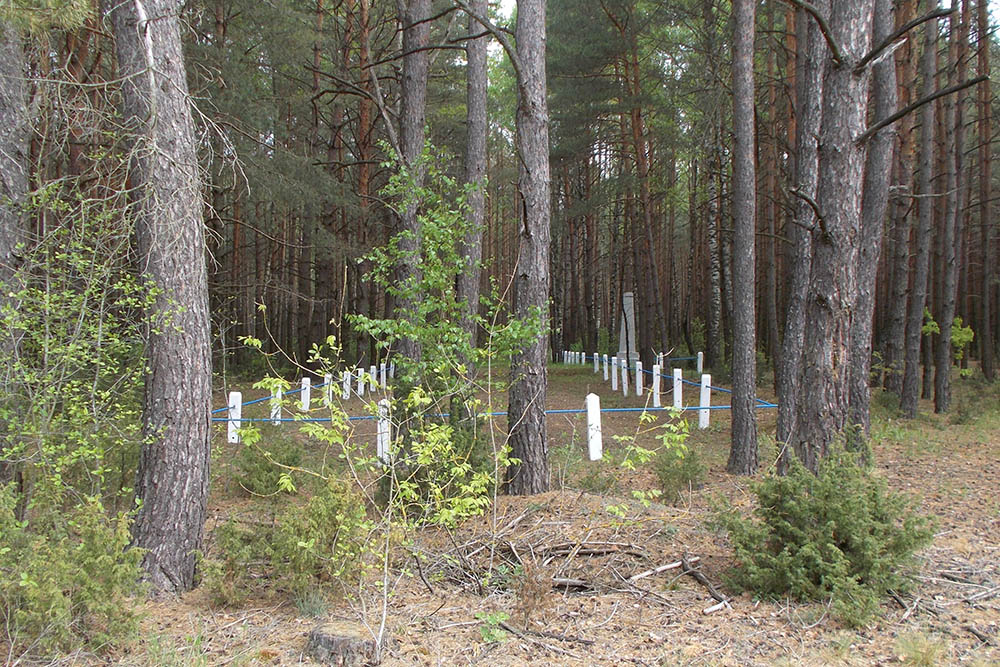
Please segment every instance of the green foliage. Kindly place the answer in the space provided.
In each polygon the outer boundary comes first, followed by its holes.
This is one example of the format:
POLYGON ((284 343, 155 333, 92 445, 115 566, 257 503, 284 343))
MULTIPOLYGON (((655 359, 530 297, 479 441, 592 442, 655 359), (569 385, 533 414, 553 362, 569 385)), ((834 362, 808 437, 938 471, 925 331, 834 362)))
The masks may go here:
POLYGON ((358 495, 348 484, 329 479, 326 486, 303 506, 292 506, 278 517, 268 548, 271 564, 279 585, 300 597, 320 582, 330 582, 339 578, 349 581, 360 576, 364 565, 363 558, 369 551, 369 537, 375 525, 367 518, 364 504, 358 495))
POLYGON ((16 496, 12 484, 0 488, 0 620, 13 649, 46 656, 86 646, 89 650, 98 651, 134 640, 138 627, 138 615, 130 597, 137 592, 142 553, 137 549, 128 549, 130 516, 119 514, 109 519, 104 508, 97 499, 84 499, 67 514, 48 514, 40 521, 46 525, 37 527, 16 517, 16 496))
POLYGON ((214 530, 214 548, 202 564, 206 584, 214 603, 227 606, 242 604, 253 591, 253 571, 265 568, 269 579, 290 595, 305 613, 319 608, 324 587, 357 581, 372 563, 371 555, 378 553, 379 545, 374 523, 368 518, 364 501, 349 483, 330 479, 317 493, 304 502, 290 502, 269 525, 256 524, 249 528, 233 518, 214 530))
POLYGON ((509 361, 511 354, 540 332, 540 313, 527 322, 508 317, 497 289, 480 301, 487 315, 472 315, 473 326, 485 332, 489 344, 477 349, 462 324, 468 317, 466 304, 457 297, 455 275, 471 269, 460 248, 469 228, 466 199, 468 193, 444 172, 445 157, 427 147, 421 159, 425 185, 417 187, 413 175, 400 165, 386 164, 396 171, 383 193, 402 212, 407 206, 417 205, 420 225, 419 274, 398 281, 395 267, 412 258, 401 247, 405 230, 366 258, 372 268, 367 279, 399 301, 412 304, 413 312, 403 317, 385 320, 352 315, 354 326, 374 337, 381 348, 394 349, 402 340, 412 340, 423 350, 419 359, 396 358, 397 378, 391 410, 394 422, 401 425, 401 436, 393 445, 388 488, 383 488, 384 499, 396 503, 403 521, 453 524, 462 517, 483 513, 495 491, 499 472, 510 463, 506 446, 495 449, 483 430, 481 419, 475 416, 483 407, 474 398, 474 391, 484 387, 490 395, 497 389, 489 374, 481 378, 474 370, 509 361))
POLYGON ((964 356, 965 348, 974 340, 974 332, 970 326, 963 326, 963 320, 960 316, 956 316, 953 321, 952 326, 951 342, 955 361, 961 361, 964 356))
POLYGON ((910 582, 907 573, 915 551, 929 543, 933 534, 930 520, 915 515, 906 498, 887 489, 886 481, 859 464, 856 456, 836 448, 822 461, 815 476, 795 460, 788 476, 769 476, 752 487, 759 503, 752 518, 744 518, 731 511, 719 514, 719 524, 728 531, 737 563, 729 578, 731 584, 763 596, 788 596, 801 600, 832 600, 834 614, 847 624, 860 626, 872 618, 887 590, 904 590, 910 582))
POLYGON ((483 623, 479 627, 482 640, 486 643, 500 643, 505 641, 508 637, 507 631, 502 628, 501 624, 506 622, 510 617, 508 613, 501 611, 494 612, 476 612, 475 617, 483 623))
POLYGON ((131 597, 139 577, 141 552, 129 548, 133 478, 142 440, 141 405, 147 309, 157 292, 135 275, 129 231, 107 202, 75 196, 69 184, 57 184, 29 193, 27 209, 53 222, 42 237, 29 237, 17 251, 21 262, 0 298, 0 477, 16 482, 3 488, 0 504, 0 614, 15 648, 44 655, 80 648, 99 650, 129 641, 135 632, 136 612, 131 597))
POLYGON ((685 452, 666 450, 661 451, 653 461, 653 468, 659 482, 660 489, 667 500, 676 501, 680 499, 683 492, 691 488, 697 488, 701 486, 706 470, 700 456, 696 450, 688 448, 685 452))
POLYGON ((940 328, 938 324, 934 319, 932 314, 928 307, 924 307, 924 321, 921 330, 922 335, 926 336, 940 334, 940 328))
POLYGON ((258 558, 261 548, 259 531, 247 529, 232 518, 213 530, 215 547, 212 552, 215 557, 202 559, 199 564, 203 584, 207 588, 213 604, 224 606, 237 606, 245 602, 253 591, 251 564, 258 558))
POLYGON ((300 444, 279 427, 265 427, 260 436, 260 440, 246 433, 242 439, 244 444, 233 460, 235 471, 235 480, 242 490, 250 495, 269 496, 282 492, 291 493, 295 491, 293 470, 299 468, 303 459, 303 450, 300 444))

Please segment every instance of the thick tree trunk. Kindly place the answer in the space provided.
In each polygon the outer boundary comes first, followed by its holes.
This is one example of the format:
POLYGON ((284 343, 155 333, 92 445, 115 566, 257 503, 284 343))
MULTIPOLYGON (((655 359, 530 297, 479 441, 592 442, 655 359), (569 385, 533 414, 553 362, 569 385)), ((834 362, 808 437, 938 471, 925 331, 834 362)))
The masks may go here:
POLYGON ((544 412, 547 380, 546 357, 548 324, 547 319, 550 230, 550 183, 548 153, 548 112, 546 98, 545 59, 545 0, 518 0, 515 36, 520 67, 518 71, 517 146, 520 157, 518 188, 522 219, 519 231, 519 249, 514 280, 515 316, 522 319, 536 316, 541 318, 541 330, 537 339, 529 342, 512 357, 508 418, 512 456, 521 463, 507 470, 507 491, 516 495, 541 493, 548 489, 548 447, 544 412))
POLYGON ((733 200, 734 248, 732 288, 735 305, 733 316, 733 380, 731 449, 727 468, 730 473, 748 475, 755 473, 758 467, 757 436, 755 406, 756 366, 755 303, 755 228, 754 101, 753 55, 755 31, 755 0, 734 0, 733 95, 734 148, 733 165, 733 200))
MULTIPOLYGON (((786 448, 796 427, 798 406, 801 400, 800 382, 805 324, 805 302, 809 281, 812 250, 812 228, 817 224, 815 214, 808 201, 815 201, 818 178, 818 138, 822 113, 823 87, 822 65, 828 49, 817 24, 803 9, 796 14, 797 44, 805 50, 797 58, 796 84, 797 122, 794 192, 798 193, 795 203, 794 218, 786 227, 786 234, 795 243, 788 266, 786 320, 777 385, 779 404, 777 439, 783 446, 779 460, 779 471, 786 471, 790 462, 790 450, 786 448)), ((816 3, 817 11, 828 12, 829 0, 816 3)))
MULTIPOLYGON (((430 36, 430 0, 397 0, 403 31, 403 57, 400 116, 400 142, 401 160, 412 180, 411 186, 415 189, 422 187, 424 170, 421 160, 425 140, 426 101, 430 51, 426 49, 430 36)), ((418 200, 411 197, 401 214, 401 235, 399 241, 401 257, 397 272, 398 280, 404 291, 396 298, 396 318, 412 320, 420 297, 416 292, 420 279, 420 256, 422 245, 422 233, 418 215, 418 200)), ((415 363, 420 361, 421 353, 419 341, 407 337, 399 341, 399 355, 415 363)))
POLYGON ((133 529, 135 546, 144 549, 143 566, 154 591, 179 592, 193 587, 197 554, 201 549, 209 482, 209 413, 211 397, 211 362, 202 195, 182 51, 178 0, 136 0, 115 5, 112 14, 123 88, 126 128, 136 136, 131 167, 136 199, 136 234, 144 273, 158 291, 153 308, 144 411, 144 443, 140 458, 135 492, 142 501, 133 529))
MULTIPOLYGON (((918 224, 915 240, 916 255, 907 318, 905 344, 905 365, 901 397, 901 407, 905 416, 911 418, 916 416, 920 387, 920 367, 922 327, 926 302, 930 255, 930 234, 934 209, 933 197, 923 196, 917 200, 918 214, 918 224)), ((933 162, 934 130, 934 104, 928 103, 921 108, 921 136, 919 148, 919 169, 917 195, 931 195, 931 173, 933 162)), ((924 96, 931 94, 935 88, 937 25, 935 21, 925 23, 924 51, 921 61, 922 91, 924 96)), ((929 11, 936 5, 928 0, 924 8, 929 11)))
MULTIPOLYGON (((887 206, 890 176, 892 172, 894 139, 891 130, 885 128, 868 140, 862 201, 857 288, 851 331, 850 370, 849 421, 852 431, 847 442, 857 446, 867 439, 870 429, 870 371, 876 274, 880 257, 887 206)), ((873 66, 871 98, 874 122, 895 113, 897 102, 895 63, 890 57, 873 66)), ((873 22, 873 42, 878 43, 894 30, 892 0, 875 0, 876 4, 873 22)))
POLYGON ((814 471, 838 433, 842 432, 848 421, 851 324, 857 288, 858 249, 865 150, 855 142, 865 129, 868 94, 868 75, 853 73, 853 66, 871 47, 873 0, 842 0, 831 5, 829 24, 831 37, 840 46, 844 63, 826 62, 824 74, 822 120, 819 142, 819 178, 816 201, 821 215, 813 232, 811 271, 805 305, 806 321, 800 384, 802 397, 797 408, 796 429, 791 433, 790 444, 807 468, 814 471))
MULTIPOLYGON (((467 262, 457 276, 457 299, 466 304, 466 314, 463 326, 470 338, 471 345, 476 345, 476 331, 474 319, 478 312, 480 289, 482 242, 485 219, 487 114, 487 38, 482 37, 468 41, 466 46, 467 68, 466 104, 467 131, 465 161, 465 183, 472 187, 468 192, 467 228, 462 250, 467 262)), ((485 16, 487 12, 487 0, 472 0, 470 7, 479 15, 485 16)), ((477 21, 471 15, 468 19, 468 34, 477 34, 481 30, 477 21)))

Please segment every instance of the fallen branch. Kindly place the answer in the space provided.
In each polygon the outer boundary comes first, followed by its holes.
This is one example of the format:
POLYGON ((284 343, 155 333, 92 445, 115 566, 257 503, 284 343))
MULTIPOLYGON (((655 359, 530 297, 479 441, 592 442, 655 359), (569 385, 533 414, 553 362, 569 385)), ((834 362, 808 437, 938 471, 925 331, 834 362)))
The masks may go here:
MULTIPOLYGON (((632 583, 640 579, 684 566, 684 561, 676 561, 633 575, 626 580, 627 582, 632 583)), ((700 557, 694 556, 688 560, 688 563, 692 563, 700 561, 700 557)))
POLYGON ((971 604, 981 602, 994 597, 1000 594, 1000 586, 992 588, 975 593, 965 598, 964 601, 971 604))
POLYGON ((728 603, 728 598, 718 591, 710 581, 698 570, 691 566, 691 561, 684 557, 682 563, 684 570, 683 574, 689 575, 706 588, 711 596, 720 603, 728 603))
POLYGON ((969 625, 970 626, 963 626, 963 629, 975 636, 978 640, 987 645, 994 646, 991 638, 977 629, 973 626, 969 625))
POLYGON ((590 583, 582 579, 568 578, 553 578, 552 581, 553 587, 559 588, 574 589, 580 591, 595 590, 595 587, 590 583))
POLYGON ((499 626, 505 630, 523 639, 538 645, 546 649, 560 654, 569 656, 578 659, 582 659, 581 657, 571 652, 544 642, 529 635, 519 630, 505 622, 500 622, 499 626))

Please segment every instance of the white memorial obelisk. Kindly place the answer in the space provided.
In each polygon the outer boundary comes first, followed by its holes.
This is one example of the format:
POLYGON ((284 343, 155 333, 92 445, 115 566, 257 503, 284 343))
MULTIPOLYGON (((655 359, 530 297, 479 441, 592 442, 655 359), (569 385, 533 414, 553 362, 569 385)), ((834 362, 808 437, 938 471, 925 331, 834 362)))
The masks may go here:
POLYGON ((618 358, 627 359, 629 368, 634 368, 634 363, 638 361, 636 323, 634 307, 634 296, 632 292, 624 292, 622 302, 622 313, 620 323, 618 358))

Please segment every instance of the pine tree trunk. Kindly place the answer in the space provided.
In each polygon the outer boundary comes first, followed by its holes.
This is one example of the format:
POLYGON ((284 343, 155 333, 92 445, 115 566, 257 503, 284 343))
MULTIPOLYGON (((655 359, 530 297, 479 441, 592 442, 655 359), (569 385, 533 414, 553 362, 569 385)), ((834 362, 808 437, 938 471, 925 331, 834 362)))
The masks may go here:
POLYGON ((548 289, 550 230, 550 176, 548 156, 548 112, 546 98, 545 59, 545 0, 518 0, 515 36, 520 67, 517 73, 518 101, 516 120, 516 142, 520 159, 518 189, 522 220, 519 230, 519 249, 514 281, 514 311, 517 318, 540 317, 542 326, 538 337, 512 356, 508 417, 512 456, 521 462, 507 470, 507 491, 516 495, 536 494, 548 490, 548 447, 544 412, 547 380, 546 355, 548 336, 548 289))
POLYGON ((146 276, 158 290, 153 308, 154 327, 150 335, 144 411, 144 444, 140 455, 136 491, 142 503, 133 526, 134 545, 144 549, 143 566, 153 590, 173 593, 188 590, 194 585, 196 557, 201 548, 209 484, 209 413, 211 397, 211 362, 202 196, 181 43, 178 0, 137 0, 116 5, 112 12, 127 127, 137 137, 131 163, 132 180, 136 185, 136 235, 146 276))
MULTIPOLYGON (((467 131, 465 159, 465 182, 473 188, 468 193, 467 231, 462 246, 467 263, 459 273, 457 279, 457 299, 466 304, 466 314, 463 326, 469 336, 471 345, 476 345, 476 328, 474 319, 478 312, 479 304, 483 233, 485 221, 485 201, 487 158, 486 154, 487 126, 487 37, 469 40, 466 46, 467 69, 466 102, 467 131)), ((479 16, 487 13, 487 0, 472 0, 470 6, 479 16)), ((481 30, 478 22, 470 16, 467 25, 469 34, 478 34, 481 30)))
MULTIPOLYGON (((962 234, 961 225, 965 200, 965 186, 963 177, 964 157, 964 111, 963 94, 959 93, 945 101, 944 154, 947 172, 947 189, 946 208, 942 232, 941 298, 937 318, 940 331, 935 352, 935 413, 947 412, 950 404, 950 378, 952 363, 952 346, 951 325, 956 313, 956 295, 958 276, 958 249, 962 234)), ((949 83, 953 85, 965 79, 966 71, 965 63, 968 22, 968 0, 962 3, 961 19, 952 13, 949 52, 949 83)))
MULTIPOLYGON (((426 48, 430 38, 430 0, 397 0, 403 31, 402 47, 403 51, 400 115, 400 141, 401 161, 413 180, 411 186, 415 189, 422 187, 424 168, 420 161, 424 146, 427 86, 429 67, 429 52, 426 48)), ((421 280, 420 255, 422 244, 422 233, 418 215, 418 200, 412 197, 401 214, 401 235, 399 239, 400 261, 397 271, 398 280, 404 292, 396 297, 396 318, 413 321, 420 296, 413 292, 421 280)), ((418 363, 421 356, 419 341, 406 337, 399 341, 399 356, 418 363)))
POLYGON ((842 432, 848 421, 851 320, 856 298, 862 190, 865 150, 855 142, 865 129, 868 94, 868 74, 854 74, 852 66, 871 46, 873 0, 841 0, 831 5, 829 24, 832 39, 841 47, 845 61, 839 65, 828 63, 824 72, 822 119, 819 141, 819 177, 816 200, 821 215, 813 232, 811 271, 805 305, 805 324, 802 367, 800 374, 801 399, 797 407, 796 428, 790 439, 791 446, 807 468, 814 471, 837 435, 842 432))
MULTIPOLYGON (((795 156, 795 192, 799 193, 794 205, 794 218, 786 227, 786 234, 794 243, 786 278, 787 292, 786 320, 777 385, 779 408, 777 426, 777 441, 787 445, 796 429, 797 408, 801 398, 800 384, 805 322, 805 302, 809 281, 812 250, 812 228, 817 224, 815 214, 806 198, 815 200, 818 180, 818 137, 822 115, 823 86, 822 65, 828 49, 816 23, 803 9, 796 14, 797 42, 805 50, 797 59, 796 83, 797 125, 795 156)), ((779 460, 779 471, 786 471, 790 462, 790 450, 783 448, 779 460)), ((815 5, 820 12, 829 12, 829 2, 825 0, 815 5)))
MULTIPOLYGON (((905 344, 905 365, 901 397, 901 407, 905 416, 911 418, 916 416, 920 387, 920 370, 922 327, 926 302, 930 255, 930 236, 933 214, 934 200, 927 196, 918 198, 918 224, 914 242, 916 253, 909 307, 907 313, 905 344)), ((931 174, 933 159, 935 116, 933 104, 924 104, 920 111, 921 133, 919 149, 919 167, 917 195, 931 195, 931 174)), ((921 59, 921 70, 923 95, 930 95, 935 89, 934 74, 936 67, 936 49, 937 25, 933 20, 925 24, 924 52, 921 59)), ((933 9, 934 3, 929 0, 924 4, 927 10, 933 9)))
POLYGON ((734 337, 732 375, 733 379, 731 447, 727 470, 732 474, 753 475, 758 467, 757 436, 755 406, 756 366, 755 301, 755 229, 754 97, 753 55, 755 32, 755 0, 734 0, 733 93, 734 150, 733 163, 733 200, 734 248, 732 289, 735 304, 733 326, 734 337))
MULTIPOLYGON (((991 323, 993 318, 991 297, 995 258, 990 232, 994 224, 992 217, 992 179, 991 175, 992 103, 991 85, 988 78, 978 85, 978 107, 979 209, 980 241, 982 257, 981 268, 981 291, 979 305, 978 347, 983 375, 991 383, 995 377, 993 329, 991 323)), ((978 0, 977 13, 978 57, 978 73, 989 77, 990 73, 988 4, 986 0, 978 0)))
MULTIPOLYGON (((864 177, 857 282, 857 295, 851 327, 849 423, 852 428, 847 442, 859 448, 867 439, 870 429, 870 373, 876 276, 881 250, 888 201, 889 183, 893 161, 893 136, 890 130, 884 129, 868 140, 864 177)), ((890 57, 873 66, 871 100, 875 122, 887 117, 896 111, 897 97, 895 63, 890 57)), ((877 44, 894 30, 892 0, 876 0, 873 22, 873 40, 877 44)))

